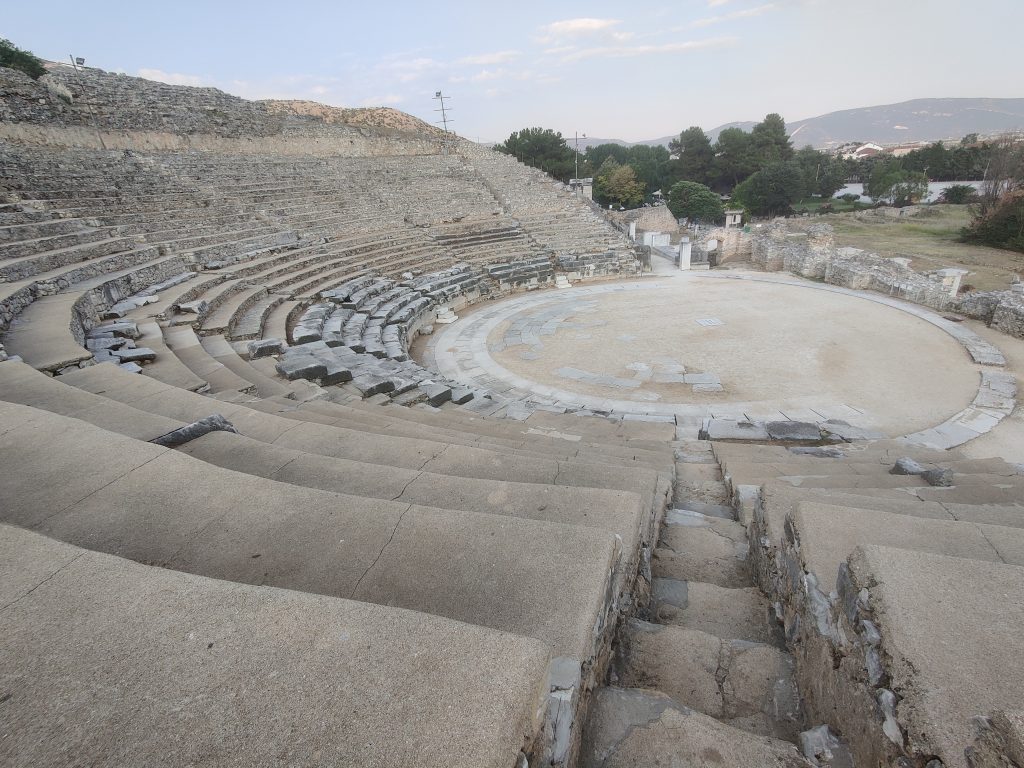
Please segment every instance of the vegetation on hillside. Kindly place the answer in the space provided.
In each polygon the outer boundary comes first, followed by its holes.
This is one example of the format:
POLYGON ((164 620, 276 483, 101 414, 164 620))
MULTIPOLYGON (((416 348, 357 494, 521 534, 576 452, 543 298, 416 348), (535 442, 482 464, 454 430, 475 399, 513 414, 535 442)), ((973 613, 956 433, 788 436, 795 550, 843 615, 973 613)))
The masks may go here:
MULTIPOLYGON (((928 181, 975 180, 989 177, 998 142, 982 142, 970 135, 951 147, 938 142, 898 157, 885 153, 852 161, 808 146, 798 149, 791 144, 782 115, 771 113, 748 132, 736 127, 723 129, 714 143, 699 125, 686 128, 666 146, 602 144, 589 147, 578 156, 578 175, 595 178, 594 197, 599 204, 629 207, 656 200, 658 191, 671 203, 675 187, 682 181, 699 185, 719 196, 727 196, 754 216, 782 215, 804 211, 830 212, 868 207, 871 201, 836 200, 832 198, 848 181, 863 181, 868 197, 897 207, 918 203, 927 196, 928 181)), ((513 134, 497 148, 566 182, 575 171, 576 153, 557 132, 539 128, 526 128, 513 134)), ((968 235, 988 242, 1012 240, 1019 236, 1008 234, 1018 220, 1011 197, 996 207, 993 195, 979 202, 979 219, 987 222, 968 235)), ((956 184, 940 201, 959 205, 972 201, 972 187, 956 184)), ((672 209, 684 210, 679 191, 672 209)))
POLYGON ((725 211, 720 196, 705 185, 689 181, 681 181, 672 186, 667 202, 669 209, 676 218, 688 218, 691 222, 718 223, 724 218, 725 211))
POLYGON ((12 69, 20 71, 34 79, 38 79, 47 72, 42 60, 30 52, 19 48, 8 40, 0 38, 0 67, 12 69))
POLYGON ((538 127, 533 127, 514 132, 503 142, 495 146, 495 150, 513 156, 521 162, 544 171, 564 182, 568 182, 574 171, 575 154, 567 145, 561 133, 538 127))
POLYGON ((971 207, 972 221, 963 231, 963 236, 966 241, 1024 252, 1024 143, 1010 138, 1004 138, 994 144, 986 176, 975 205, 971 207))

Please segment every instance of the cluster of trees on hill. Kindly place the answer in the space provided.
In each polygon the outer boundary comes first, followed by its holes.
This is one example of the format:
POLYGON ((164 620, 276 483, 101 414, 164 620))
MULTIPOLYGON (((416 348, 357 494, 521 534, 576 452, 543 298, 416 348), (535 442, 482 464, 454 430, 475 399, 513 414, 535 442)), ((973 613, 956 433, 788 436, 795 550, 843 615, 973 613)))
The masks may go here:
POLYGON ((793 202, 814 193, 828 198, 843 186, 850 172, 848 163, 808 147, 796 151, 788 136, 782 116, 770 113, 749 132, 736 128, 724 129, 714 144, 699 126, 685 129, 668 147, 658 146, 605 144, 589 147, 578 156, 561 135, 549 129, 529 128, 516 132, 495 148, 567 182, 577 167, 580 177, 594 177, 594 197, 600 204, 635 207, 659 190, 668 197, 674 210, 688 209, 698 189, 680 186, 675 196, 686 195, 672 204, 673 189, 683 181, 701 185, 702 219, 707 221, 710 209, 704 204, 714 196, 731 193, 753 214, 785 213, 793 202))
POLYGON ((963 230, 963 237, 967 241, 1024 252, 1024 142, 1007 137, 992 143, 985 180, 971 210, 972 216, 971 224, 963 230))
POLYGON ((36 80, 47 72, 42 60, 30 52, 19 48, 8 40, 0 38, 0 67, 21 71, 36 80))
MULTIPOLYGON (((915 203, 926 195, 928 180, 975 180, 983 178, 992 156, 993 144, 977 141, 977 135, 965 137, 958 145, 948 147, 938 142, 898 158, 882 155, 853 161, 807 147, 795 149, 787 133, 783 117, 770 113, 749 132, 736 127, 724 129, 713 144, 700 126, 688 127, 666 147, 660 146, 603 144, 590 147, 578 155, 559 133, 543 128, 530 128, 514 133, 497 148, 566 182, 574 173, 595 179, 594 196, 600 204, 633 207, 648 199, 658 190, 667 196, 673 210, 689 210, 695 191, 693 187, 680 187, 673 206, 673 191, 680 182, 695 183, 718 195, 731 195, 735 203, 755 215, 774 215, 789 212, 796 201, 813 196, 828 200, 850 180, 862 180, 869 197, 896 205, 915 203)), ((702 193, 700 200, 711 200, 702 193)))

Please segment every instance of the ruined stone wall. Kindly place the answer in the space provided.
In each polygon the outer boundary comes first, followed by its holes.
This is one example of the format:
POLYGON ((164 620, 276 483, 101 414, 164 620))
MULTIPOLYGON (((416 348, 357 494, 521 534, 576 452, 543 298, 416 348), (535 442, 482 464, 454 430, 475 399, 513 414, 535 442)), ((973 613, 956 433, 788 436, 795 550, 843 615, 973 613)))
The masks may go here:
POLYGON ((956 300, 940 279, 918 273, 903 264, 860 249, 836 247, 832 227, 823 223, 816 223, 801 229, 792 229, 786 221, 781 219, 756 229, 751 237, 751 262, 767 271, 788 271, 797 275, 857 290, 872 290, 938 309, 948 309, 956 300))
POLYGON ((170 151, 193 150, 248 154, 335 156, 373 156, 441 154, 442 137, 430 126, 408 117, 409 131, 386 126, 375 127, 339 122, 343 116, 358 122, 360 110, 338 110, 323 106, 326 116, 282 102, 249 101, 212 88, 173 86, 148 80, 89 69, 77 73, 70 67, 55 67, 38 82, 15 70, 0 68, 0 139, 49 146, 146 151, 170 151))
POLYGON ((710 254, 708 249, 709 241, 713 240, 717 243, 714 252, 717 264, 721 264, 752 261, 752 239, 742 229, 718 227, 713 229, 701 230, 691 237, 692 244, 692 261, 697 262, 707 261, 710 254))
MULTIPOLYGON (((621 230, 628 231, 629 224, 635 222, 638 231, 650 231, 665 232, 674 236, 679 234, 679 228, 677 220, 666 206, 661 205, 645 208, 641 208, 622 212, 618 211, 602 211, 608 220, 621 230)), ((600 211, 600 206, 595 205, 600 211)))
POLYGON ((981 292, 971 292, 959 298, 956 308, 960 313, 982 321, 991 327, 1016 338, 1024 338, 1024 290, 1019 282, 1012 290, 981 292))

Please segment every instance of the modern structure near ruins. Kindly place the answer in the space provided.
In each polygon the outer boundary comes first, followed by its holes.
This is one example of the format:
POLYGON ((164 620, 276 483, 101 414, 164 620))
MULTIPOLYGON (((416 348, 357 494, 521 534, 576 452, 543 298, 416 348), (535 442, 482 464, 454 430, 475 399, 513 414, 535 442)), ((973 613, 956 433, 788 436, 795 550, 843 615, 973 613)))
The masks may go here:
POLYGON ((0 69, 0 766, 577 766, 1005 768, 1024 765, 1024 431, 1015 397, 1024 362, 1022 295, 1014 290, 960 299, 956 273, 923 274, 869 253, 836 247, 828 227, 740 226, 696 232, 678 269, 679 232, 648 237, 612 222, 586 198, 537 171, 391 110, 341 110, 303 102, 249 102, 220 92, 56 66, 40 81, 0 69))

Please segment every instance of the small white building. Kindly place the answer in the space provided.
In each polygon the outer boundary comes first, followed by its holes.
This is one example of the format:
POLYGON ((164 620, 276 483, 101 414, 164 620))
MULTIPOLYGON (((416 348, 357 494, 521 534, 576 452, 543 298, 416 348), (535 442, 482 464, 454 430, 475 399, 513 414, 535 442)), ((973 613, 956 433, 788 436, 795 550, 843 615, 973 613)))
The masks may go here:
POLYGON ((743 211, 738 209, 725 211, 725 228, 735 228, 742 227, 743 211))

